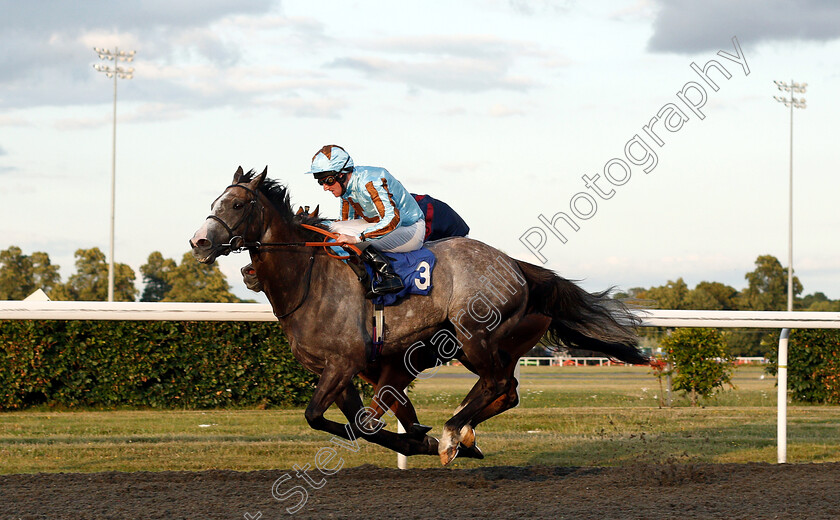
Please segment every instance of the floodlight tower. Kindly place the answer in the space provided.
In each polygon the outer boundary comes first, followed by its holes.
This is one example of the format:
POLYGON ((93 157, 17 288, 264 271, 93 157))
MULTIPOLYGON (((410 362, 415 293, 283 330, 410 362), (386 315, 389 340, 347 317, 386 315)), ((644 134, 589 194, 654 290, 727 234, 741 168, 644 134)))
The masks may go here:
POLYGON ((793 227, 792 228, 793 214, 793 118, 794 108, 806 109, 806 100, 803 98, 795 98, 793 93, 804 94, 806 91, 807 83, 798 84, 791 80, 790 84, 778 81, 774 81, 779 90, 790 93, 790 98, 784 97, 774 96, 775 100, 790 108, 790 154, 789 177, 789 231, 788 236, 789 240, 788 255, 788 277, 787 308, 788 312, 793 310, 793 271, 792 266, 793 262, 792 253, 793 227))
POLYGON ((133 67, 125 68, 120 66, 120 62, 132 62, 136 51, 120 51, 116 46, 113 50, 93 47, 93 49, 101 60, 109 60, 114 62, 113 67, 99 63, 92 65, 97 71, 105 73, 108 78, 113 78, 114 82, 113 87, 113 116, 112 149, 111 188, 110 215, 110 237, 108 283, 108 302, 114 301, 114 239, 115 217, 115 176, 116 154, 117 79, 132 79, 134 71, 133 67))

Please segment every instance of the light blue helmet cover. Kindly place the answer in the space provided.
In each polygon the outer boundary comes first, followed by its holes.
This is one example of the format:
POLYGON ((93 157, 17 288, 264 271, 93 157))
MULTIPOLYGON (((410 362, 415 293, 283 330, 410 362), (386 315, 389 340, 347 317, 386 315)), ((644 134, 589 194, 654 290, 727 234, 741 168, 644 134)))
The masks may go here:
POLYGON ((353 168, 354 164, 352 159, 346 151, 341 147, 337 145, 325 145, 313 156, 310 170, 305 174, 318 174, 324 172, 336 172, 347 171, 353 168))

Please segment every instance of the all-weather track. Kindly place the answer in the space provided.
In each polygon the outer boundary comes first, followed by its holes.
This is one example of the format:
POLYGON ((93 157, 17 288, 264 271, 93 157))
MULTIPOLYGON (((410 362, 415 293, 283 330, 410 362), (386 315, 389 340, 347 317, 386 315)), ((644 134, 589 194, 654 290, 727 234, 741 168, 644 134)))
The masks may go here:
MULTIPOLYGON (((840 463, 804 464, 633 464, 617 467, 560 467, 546 466, 400 470, 366 466, 344 469, 324 479, 314 470, 312 481, 323 486, 315 489, 300 479, 296 482, 308 490, 306 501, 294 515, 286 510, 300 504, 303 495, 295 492, 282 501, 272 496, 272 485, 287 474, 294 478, 295 470, 242 472, 226 471, 2 475, 0 479, 0 519, 30 520, 39 519, 166 519, 223 519, 270 520, 286 518, 315 519, 345 518, 352 519, 393 518, 402 520, 419 519, 618 519, 840 519, 840 463)), ((291 488, 288 481, 280 489, 284 492, 291 488)))

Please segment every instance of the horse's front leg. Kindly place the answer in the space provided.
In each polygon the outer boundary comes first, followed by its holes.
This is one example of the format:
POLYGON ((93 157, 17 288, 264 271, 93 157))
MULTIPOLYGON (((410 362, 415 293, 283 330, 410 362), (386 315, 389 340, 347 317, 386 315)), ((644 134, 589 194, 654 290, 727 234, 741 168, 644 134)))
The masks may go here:
POLYGON ((409 435, 422 440, 432 428, 419 423, 415 408, 406 394, 404 390, 415 377, 407 371, 395 369, 393 365, 385 365, 375 380, 368 380, 373 384, 375 391, 370 406, 373 410, 375 418, 379 419, 391 410, 409 435))
POLYGON ((322 372, 318 383, 304 414, 307 422, 312 429, 324 431, 348 440, 355 440, 356 436, 352 430, 344 425, 325 418, 324 414, 331 405, 336 402, 348 386, 352 386, 351 382, 354 374, 350 371, 336 369, 331 366, 326 366, 322 372))
POLYGON ((358 393, 351 383, 354 371, 338 369, 333 366, 326 366, 324 370, 311 400, 305 412, 305 417, 311 428, 327 432, 351 441, 359 437, 405 455, 426 454, 437 454, 438 449, 436 441, 431 443, 390 432, 383 429, 381 423, 373 417, 363 406, 358 393), (337 404, 349 421, 347 425, 330 420, 324 417, 325 412, 333 403, 337 404))
POLYGON ((379 419, 382 414, 371 408, 364 408, 360 396, 354 386, 348 385, 339 397, 336 402, 349 422, 354 434, 359 436, 370 442, 377 444, 407 456, 416 455, 437 455, 439 450, 437 439, 425 435, 426 429, 421 432, 416 428, 427 428, 415 423, 407 434, 399 434, 383 429, 384 425, 379 419))

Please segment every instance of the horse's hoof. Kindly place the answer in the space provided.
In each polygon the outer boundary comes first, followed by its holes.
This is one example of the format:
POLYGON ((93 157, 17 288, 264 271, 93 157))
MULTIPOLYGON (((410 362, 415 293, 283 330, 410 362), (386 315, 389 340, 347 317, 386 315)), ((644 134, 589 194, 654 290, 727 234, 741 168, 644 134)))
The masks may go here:
POLYGON ((463 457, 470 458, 479 459, 483 459, 484 455, 480 448, 476 445, 470 446, 469 447, 461 444, 458 454, 463 457))
POLYGON ((449 464, 457 457, 460 449, 456 446, 448 448, 444 451, 440 452, 440 459, 443 466, 447 466, 449 464))
POLYGON ((421 439, 425 437, 428 432, 432 430, 432 427, 430 426, 423 425, 419 423, 413 423, 408 433, 414 438, 421 439))
POLYGON ((461 429, 460 434, 461 435, 460 442, 464 447, 472 448, 475 444, 475 431, 470 425, 466 425, 461 429))
POLYGON ((422 448, 420 449, 420 453, 431 455, 439 452, 439 443, 437 439, 429 436, 425 436, 421 441, 422 448))

